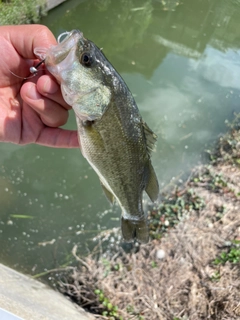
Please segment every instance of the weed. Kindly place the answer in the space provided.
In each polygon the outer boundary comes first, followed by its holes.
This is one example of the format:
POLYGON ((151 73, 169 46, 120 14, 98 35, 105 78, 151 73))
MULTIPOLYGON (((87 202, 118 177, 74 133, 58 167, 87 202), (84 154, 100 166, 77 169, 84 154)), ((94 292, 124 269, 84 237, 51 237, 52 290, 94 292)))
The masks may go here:
POLYGON ((112 264, 108 259, 102 258, 102 263, 104 267, 104 277, 107 277, 110 272, 114 272, 115 270, 115 272, 120 270, 122 266, 118 263, 112 264))
POLYGON ((217 271, 211 276, 210 280, 211 278, 211 281, 216 282, 218 282, 220 280, 221 276, 219 271, 217 271))
POLYGON ((104 258, 103 257, 102 262, 104 266, 105 271, 104 272, 104 277, 107 277, 111 270, 111 265, 110 261, 104 258))
POLYGON ((138 320, 143 320, 145 319, 143 315, 142 316, 141 312, 136 311, 132 305, 128 305, 126 309, 127 312, 131 315, 133 315, 137 317, 138 318, 134 318, 138 320))
MULTIPOLYGON (((208 190, 209 190, 215 193, 220 193, 224 194, 226 193, 230 193, 235 195, 235 191, 231 189, 228 183, 221 173, 220 175, 214 171, 211 166, 205 166, 201 172, 198 172, 197 176, 194 177, 191 181, 193 184, 193 186, 201 186, 208 190)), ((223 208, 222 208, 222 214, 223 212, 223 208)))
POLYGON ((156 268, 158 266, 156 262, 154 261, 151 262, 151 267, 154 268, 156 268))
POLYGON ((205 205, 204 201, 199 197, 196 194, 191 188, 186 191, 181 191, 177 190, 171 195, 162 200, 162 202, 158 208, 154 208, 150 213, 150 225, 149 223, 150 234, 153 238, 157 239, 161 238, 163 233, 167 232, 168 229, 173 227, 183 219, 185 215, 187 215, 191 210, 195 210, 200 211, 205 205))
POLYGON ((240 241, 238 240, 234 240, 233 242, 232 240, 230 247, 229 247, 227 252, 222 252, 219 257, 218 257, 212 262, 216 265, 223 265, 227 262, 229 262, 233 264, 236 264, 240 262, 240 241))
POLYGON ((118 307, 113 305, 109 300, 104 294, 102 290, 98 289, 97 289, 93 292, 97 295, 98 299, 102 306, 103 312, 102 310, 102 315, 108 317, 109 320, 123 320, 123 319, 118 313, 118 307))

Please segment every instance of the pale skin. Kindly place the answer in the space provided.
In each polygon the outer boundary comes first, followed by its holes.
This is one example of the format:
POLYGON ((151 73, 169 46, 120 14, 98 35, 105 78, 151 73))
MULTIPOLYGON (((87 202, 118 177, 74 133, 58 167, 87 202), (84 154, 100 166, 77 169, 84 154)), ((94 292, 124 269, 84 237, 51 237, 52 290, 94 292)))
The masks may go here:
POLYGON ((13 75, 13 73, 21 77, 27 77, 32 75, 29 71, 30 67, 34 66, 39 62, 32 51, 36 47, 49 47, 56 44, 55 38, 51 32, 47 27, 40 25, 22 25, 18 26, 0 26, 0 50, 1 54, 0 69, 0 142, 9 142, 22 145, 31 144, 33 143, 50 147, 69 148, 79 147, 77 136, 77 132, 73 130, 65 130, 59 127, 66 123, 68 118, 68 112, 71 107, 65 103, 62 97, 60 88, 56 81, 44 69, 44 64, 39 67, 40 70, 36 76, 26 80, 21 79, 13 75))

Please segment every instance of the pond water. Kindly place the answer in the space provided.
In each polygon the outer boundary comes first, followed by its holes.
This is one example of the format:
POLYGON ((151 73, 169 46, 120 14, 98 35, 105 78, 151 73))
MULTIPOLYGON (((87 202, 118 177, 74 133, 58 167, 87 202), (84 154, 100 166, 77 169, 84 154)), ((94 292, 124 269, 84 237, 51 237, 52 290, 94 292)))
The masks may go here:
MULTIPOLYGON (((240 36, 239 32, 240 10, 240 0, 206 0, 161 0, 111 0, 85 1, 69 0, 49 13, 41 22, 46 25, 58 36, 61 32, 79 29, 100 47, 125 80, 135 97, 143 118, 158 135, 157 151, 152 156, 162 191, 172 181, 183 179, 185 174, 195 165, 203 160, 204 151, 216 142, 219 135, 227 130, 226 122, 232 120, 235 112, 240 112, 240 36)), ((71 248, 78 243, 78 250, 82 255, 97 244, 92 240, 99 230, 107 230, 120 225, 120 211, 118 207, 111 208, 104 196, 100 186, 98 178, 81 154, 80 150, 54 149, 33 145, 22 147, 9 144, 0 144, 0 261, 23 272, 35 274, 67 264, 71 259, 71 248)), ((67 127, 73 129, 77 127, 72 113, 67 127)))

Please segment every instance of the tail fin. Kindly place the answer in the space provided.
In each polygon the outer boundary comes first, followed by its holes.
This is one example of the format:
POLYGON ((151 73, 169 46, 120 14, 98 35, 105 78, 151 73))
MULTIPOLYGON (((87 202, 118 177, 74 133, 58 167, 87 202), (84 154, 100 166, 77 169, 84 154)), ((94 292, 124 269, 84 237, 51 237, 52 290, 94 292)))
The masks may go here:
POLYGON ((135 239, 142 243, 147 243, 149 239, 149 233, 148 229, 147 220, 146 219, 140 220, 136 220, 124 219, 122 216, 121 225, 122 233, 123 237, 126 242, 130 242, 134 240, 135 239))

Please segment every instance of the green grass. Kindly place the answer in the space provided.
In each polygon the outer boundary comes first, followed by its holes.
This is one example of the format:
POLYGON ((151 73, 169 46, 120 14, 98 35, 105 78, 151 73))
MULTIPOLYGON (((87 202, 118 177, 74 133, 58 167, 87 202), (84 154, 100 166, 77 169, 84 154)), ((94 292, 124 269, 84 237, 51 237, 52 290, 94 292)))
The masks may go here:
POLYGON ((231 246, 229 248, 227 252, 223 252, 212 262, 216 265, 223 265, 227 262, 234 264, 240 263, 240 242, 239 240, 235 240, 231 242, 231 246))
POLYGON ((36 23, 45 12, 44 11, 46 0, 23 0, 25 1, 19 0, 0 0, 0 25, 16 25, 23 24, 36 23))

